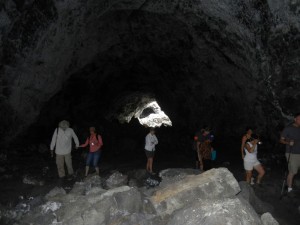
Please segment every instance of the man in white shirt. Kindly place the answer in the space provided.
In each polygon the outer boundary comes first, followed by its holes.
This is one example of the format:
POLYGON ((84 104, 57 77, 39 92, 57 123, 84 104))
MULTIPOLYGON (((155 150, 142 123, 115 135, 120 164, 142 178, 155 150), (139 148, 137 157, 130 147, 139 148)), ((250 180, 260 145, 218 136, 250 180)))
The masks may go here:
POLYGON ((73 138, 76 145, 76 149, 77 149, 79 145, 79 141, 77 136, 72 128, 69 128, 69 122, 64 120, 59 123, 59 125, 57 129, 55 129, 52 139, 50 147, 51 153, 52 158, 53 156, 54 148, 55 146, 56 161, 58 172, 58 174, 60 178, 65 178, 65 173, 64 164, 65 162, 68 170, 68 176, 72 176, 74 172, 73 171, 71 154, 72 146, 72 138, 73 138))
POLYGON ((154 174, 153 171, 153 160, 155 152, 155 147, 158 143, 158 140, 155 134, 155 132, 154 128, 151 128, 149 133, 148 134, 145 139, 145 151, 147 158, 147 162, 146 169, 150 174, 154 174))

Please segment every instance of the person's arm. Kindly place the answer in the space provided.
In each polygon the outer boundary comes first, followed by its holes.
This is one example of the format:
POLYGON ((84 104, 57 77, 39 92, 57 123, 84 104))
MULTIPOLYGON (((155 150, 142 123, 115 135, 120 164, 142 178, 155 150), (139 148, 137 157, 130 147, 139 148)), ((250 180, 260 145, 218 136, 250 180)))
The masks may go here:
POLYGON ((280 143, 286 145, 292 145, 293 140, 289 139, 289 128, 286 128, 282 131, 281 136, 279 142, 280 143))
POLYGON ((254 144, 253 142, 252 148, 247 142, 245 146, 245 147, 247 150, 247 151, 251 153, 254 152, 256 146, 258 141, 257 140, 254 144))
POLYGON ((157 145, 158 144, 158 140, 156 136, 154 136, 154 145, 157 145))
POLYGON ((76 147, 77 149, 79 146, 79 142, 78 138, 73 129, 72 130, 72 136, 74 140, 76 147))
POLYGON ((242 159, 244 159, 244 151, 245 145, 247 138, 246 136, 243 136, 242 141, 241 147, 241 151, 242 159))
POLYGON ((98 146, 99 150, 103 145, 102 137, 99 135, 97 135, 98 146))
POLYGON ((53 151, 55 146, 56 146, 57 136, 57 129, 59 128, 56 128, 52 137, 52 140, 50 146, 50 150, 53 151))
POLYGON ((281 136, 280 140, 279 141, 281 144, 290 145, 292 144, 293 140, 287 140, 287 138, 281 136))
POLYGON ((52 140, 50 145, 50 149, 51 157, 55 156, 54 155, 54 147, 55 147, 57 143, 58 129, 59 128, 56 128, 52 137, 52 140))
POLYGON ((200 150, 200 141, 198 141, 196 142, 197 152, 201 151, 200 150))
POLYGON ((147 135, 145 141, 146 146, 151 146, 152 145, 150 135, 147 135))
POLYGON ((88 146, 89 142, 89 138, 88 137, 85 143, 85 144, 80 145, 79 147, 84 147, 88 146))

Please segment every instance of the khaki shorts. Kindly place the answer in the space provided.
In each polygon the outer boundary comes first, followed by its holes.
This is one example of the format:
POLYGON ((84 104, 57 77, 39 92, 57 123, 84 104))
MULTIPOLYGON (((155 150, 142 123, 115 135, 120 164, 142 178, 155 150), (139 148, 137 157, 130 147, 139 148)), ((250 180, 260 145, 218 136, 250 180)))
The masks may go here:
MULTIPOLYGON (((292 172, 293 174, 297 174, 300 167, 300 154, 290 154, 290 157, 288 166, 289 172, 292 172)), ((289 154, 290 153, 286 153, 286 158, 288 161, 289 154)))

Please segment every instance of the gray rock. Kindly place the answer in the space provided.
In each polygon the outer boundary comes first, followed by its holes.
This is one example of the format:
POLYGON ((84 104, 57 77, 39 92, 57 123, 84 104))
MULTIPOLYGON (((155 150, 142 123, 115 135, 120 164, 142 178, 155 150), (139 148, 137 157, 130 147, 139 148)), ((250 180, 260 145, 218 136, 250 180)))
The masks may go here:
POLYGON ((200 201, 191 204, 175 212, 167 224, 170 225, 193 225, 197 224, 206 225, 219 225, 223 224, 238 225, 261 225, 261 221, 257 215, 254 211, 249 211, 238 198, 227 198, 223 199, 217 200, 212 199, 200 201))
POLYGON ((54 188, 50 191, 50 192, 46 194, 45 198, 48 200, 49 200, 54 197, 58 197, 58 198, 63 196, 66 195, 66 191, 62 188, 60 187, 56 187, 54 188))
POLYGON ((264 202, 257 197, 252 187, 247 182, 244 181, 238 182, 241 189, 241 192, 237 195, 242 197, 247 201, 248 201, 258 214, 262 214, 268 212, 272 213, 273 211, 273 206, 265 202, 264 202))
POLYGON ((191 175, 196 175, 200 174, 200 172, 199 170, 191 169, 178 168, 174 168, 172 169, 168 169, 160 171, 159 176, 160 177, 162 178, 162 182, 160 183, 160 187, 162 187, 176 182, 185 178, 186 176, 191 175))
POLYGON ((111 175, 109 177, 106 181, 105 183, 106 187, 110 189, 113 188, 119 187, 125 185, 127 185, 128 181, 128 176, 126 175, 124 175, 117 171, 118 172, 115 172, 111 175))
POLYGON ((193 202, 208 199, 213 199, 234 197, 238 193, 240 192, 240 188, 237 182, 231 173, 225 168, 221 168, 217 169, 212 169, 199 175, 192 175, 188 176, 183 179, 165 186, 155 192, 150 198, 151 201, 156 210, 157 214, 164 216, 164 215, 171 214, 176 210, 181 208, 184 206, 193 202))
POLYGON ((29 175, 24 175, 23 179, 23 183, 26 184, 37 186, 43 186, 45 183, 45 181, 36 179, 37 178, 32 177, 29 175))
POLYGON ((279 225, 279 224, 270 213, 264 213, 261 217, 262 224, 265 225, 279 225))

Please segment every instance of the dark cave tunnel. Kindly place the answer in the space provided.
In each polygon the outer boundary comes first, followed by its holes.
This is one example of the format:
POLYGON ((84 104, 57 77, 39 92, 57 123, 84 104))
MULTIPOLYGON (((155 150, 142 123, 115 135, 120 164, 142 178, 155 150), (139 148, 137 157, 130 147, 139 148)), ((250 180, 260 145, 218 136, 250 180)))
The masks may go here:
MULTIPOLYGON (((187 25, 172 16, 166 16, 153 13, 134 11, 117 11, 107 13, 101 17, 102 25, 97 32, 103 43, 107 37, 101 38, 104 26, 111 37, 119 36, 118 42, 105 46, 107 50, 96 54, 84 67, 76 70, 63 82, 59 91, 49 100, 45 102, 37 119, 31 126, 27 139, 32 140, 38 139, 49 140, 58 122, 63 119, 69 119, 83 140, 89 127, 93 125, 102 129, 108 140, 108 150, 112 144, 117 148, 123 148, 117 143, 110 143, 110 137, 114 140, 126 139, 120 142, 138 143, 130 152, 142 152, 144 137, 148 130, 138 124, 137 120, 133 118, 129 125, 124 125, 125 117, 134 111, 144 100, 154 98, 160 105, 173 122, 173 126, 162 130, 160 146, 166 155, 176 152, 185 154, 190 150, 193 134, 205 125, 210 125, 220 141, 228 139, 223 144, 230 145, 237 141, 247 125, 256 126, 261 122, 255 119, 261 112, 253 112, 248 105, 258 101, 260 89, 255 93, 252 86, 259 85, 257 81, 251 80, 248 69, 241 68, 221 51, 203 37, 194 37, 187 25)), ((230 46, 232 40, 224 40, 223 46, 230 46)), ((82 50, 87 43, 81 42, 82 50)), ((216 37, 221 34, 209 34, 216 37)))
MULTIPOLYGON (((134 115, 135 110, 154 98, 171 120, 174 126, 161 128, 162 149, 167 152, 181 152, 184 148, 188 153, 194 133, 206 124, 211 127, 219 142, 219 148, 235 152, 231 145, 237 146, 246 126, 255 127, 272 149, 276 145, 280 129, 297 107, 286 108, 287 101, 298 102, 297 93, 289 88, 294 76, 280 82, 287 72, 297 71, 298 67, 291 68, 283 65, 273 52, 280 51, 284 45, 277 42, 278 38, 271 30, 271 12, 267 12, 266 5, 256 3, 245 5, 247 11, 225 14, 227 9, 219 15, 218 6, 196 5, 180 5, 171 13, 164 7, 157 5, 143 5, 144 9, 137 9, 132 5, 117 4, 113 9, 104 10, 105 6, 93 2, 89 5, 70 8, 63 3, 45 2, 34 2, 31 8, 27 4, 17 4, 16 8, 5 5, 8 16, 19 13, 11 29, 4 29, 3 60, 4 83, 2 112, 8 116, 2 118, 2 143, 8 144, 15 139, 30 142, 41 140, 46 144, 60 119, 68 119, 83 139, 89 126, 94 125, 102 129, 103 135, 116 136, 112 139, 126 138, 138 140, 137 148, 141 148, 146 129, 138 123, 134 115), (257 13, 257 18, 241 17, 240 13, 257 13), (285 86, 284 96, 278 95, 285 86), (44 16, 38 21, 40 11, 44 16), (270 65, 265 65, 267 57, 270 65), (271 75, 275 70, 277 75, 271 75)), ((290 45, 289 51, 283 51, 281 55, 289 55, 297 44, 296 38, 290 45)))
MULTIPOLYGON (((79 68, 81 58, 72 57, 71 66, 77 67, 61 85, 56 94, 50 99, 42 103, 41 111, 32 126, 34 128, 31 133, 36 137, 40 135, 49 136, 59 120, 67 117, 80 131, 93 123, 100 124, 105 123, 109 126, 109 120, 118 120, 123 123, 122 117, 134 110, 144 98, 154 97, 173 122, 173 127, 169 129, 170 135, 173 139, 190 136, 205 123, 211 126, 219 137, 226 139, 242 134, 246 125, 257 126, 266 131, 264 117, 264 105, 259 95, 264 91, 258 81, 251 77, 251 68, 245 67, 249 60, 244 57, 245 65, 239 65, 226 55, 233 41, 229 39, 222 40, 217 44, 219 49, 215 45, 210 39, 220 38, 221 34, 212 32, 208 26, 202 23, 200 36, 195 36, 195 31, 190 31, 188 25, 173 17, 152 13, 136 11, 115 11, 104 14, 99 20, 98 29, 92 29, 85 35, 91 39, 95 35, 100 43, 108 42, 118 36, 117 42, 105 44, 105 52, 101 48, 93 58, 88 59, 83 67, 79 68), (249 107, 250 104, 254 104, 255 109, 249 107), (129 103, 130 107, 125 108, 129 103)), ((89 53, 82 52, 89 41, 76 40, 74 54, 84 54, 77 57, 88 57, 89 53)), ((141 128, 135 127, 126 134, 135 137, 141 128)), ((243 53, 233 48, 232 57, 240 57, 243 53)), ((247 47, 251 48, 254 43, 247 43, 248 40, 242 40, 247 47)), ((40 65, 47 63, 41 59, 40 65)))
MULTIPOLYGON (((284 24, 268 2, 255 1, 244 3, 234 3, 224 6, 213 1, 207 3, 193 2, 176 4, 172 1, 159 2, 121 1, 114 3, 100 3, 96 1, 75 1, 74 5, 61 1, 42 1, 7 1, 3 11, 9 20, 1 19, 1 74, 0 131, 2 147, 0 151, 16 164, 24 164, 24 158, 29 157, 38 163, 25 162, 25 171, 36 173, 38 167, 44 167, 49 161, 49 146, 53 132, 61 120, 69 120, 81 143, 87 139, 89 126, 95 126, 103 138, 104 146, 104 156, 101 162, 106 168, 113 169, 144 167, 146 159, 143 150, 149 127, 140 124, 137 118, 137 110, 143 108, 138 118, 145 118, 156 111, 152 108, 144 108, 149 102, 156 101, 172 122, 172 126, 157 127, 156 132, 159 140, 156 162, 159 169, 171 167, 194 167, 192 146, 195 133, 205 126, 210 126, 215 137, 214 146, 218 151, 220 165, 241 165, 240 142, 246 127, 253 127, 263 141, 259 151, 262 157, 269 158, 276 154, 283 156, 283 146, 277 144, 282 128, 292 121, 292 114, 300 110, 299 106, 300 68, 297 63, 300 56, 299 47, 300 33, 296 26, 284 24), (13 143, 15 149, 9 150, 13 143)), ((82 159, 77 150, 74 157, 74 167, 79 166, 82 159)))

